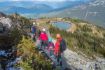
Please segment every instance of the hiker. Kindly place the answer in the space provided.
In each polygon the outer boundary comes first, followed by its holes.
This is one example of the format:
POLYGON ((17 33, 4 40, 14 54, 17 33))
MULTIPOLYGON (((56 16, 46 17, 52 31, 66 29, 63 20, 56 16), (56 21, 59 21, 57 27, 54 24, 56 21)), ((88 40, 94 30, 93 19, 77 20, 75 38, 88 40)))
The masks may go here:
POLYGON ((48 44, 48 48, 50 56, 54 55, 54 42, 53 44, 52 39, 53 38, 49 37, 48 44))
POLYGON ((31 30, 32 36, 31 36, 33 41, 35 41, 36 29, 35 23, 34 22, 31 28, 31 30))
POLYGON ((40 37, 41 43, 41 49, 45 50, 44 49, 48 46, 48 37, 46 33, 46 29, 44 28, 43 28, 41 33, 40 34, 39 39, 40 37))
POLYGON ((56 39, 57 39, 55 44, 54 51, 55 56, 57 59, 58 63, 62 66, 61 54, 65 51, 63 50, 66 50, 66 43, 64 39, 62 38, 60 34, 56 34, 56 39))

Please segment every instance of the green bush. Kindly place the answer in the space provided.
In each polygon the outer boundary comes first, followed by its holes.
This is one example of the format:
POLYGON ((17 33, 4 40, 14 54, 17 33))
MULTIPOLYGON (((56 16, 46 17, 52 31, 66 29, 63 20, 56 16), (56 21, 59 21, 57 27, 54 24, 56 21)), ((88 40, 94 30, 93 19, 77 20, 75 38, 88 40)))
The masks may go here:
POLYGON ((22 67, 26 70, 51 70, 51 66, 50 61, 47 61, 42 55, 38 53, 37 49, 35 49, 35 45, 33 41, 32 43, 32 40, 29 38, 25 36, 23 36, 21 42, 17 45, 18 49, 22 49, 24 51, 21 51, 25 53, 22 53, 23 59, 21 64, 19 65, 22 67), (25 55, 25 56, 24 57, 24 55, 25 55))

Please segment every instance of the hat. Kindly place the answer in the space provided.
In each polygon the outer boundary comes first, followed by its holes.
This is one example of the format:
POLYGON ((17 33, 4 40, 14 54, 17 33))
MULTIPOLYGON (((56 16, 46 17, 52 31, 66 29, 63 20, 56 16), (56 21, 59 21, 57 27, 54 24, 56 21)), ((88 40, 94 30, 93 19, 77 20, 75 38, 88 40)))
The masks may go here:
POLYGON ((41 30, 45 32, 47 30, 44 28, 41 30))
POLYGON ((35 25, 35 22, 33 22, 33 25, 35 25))

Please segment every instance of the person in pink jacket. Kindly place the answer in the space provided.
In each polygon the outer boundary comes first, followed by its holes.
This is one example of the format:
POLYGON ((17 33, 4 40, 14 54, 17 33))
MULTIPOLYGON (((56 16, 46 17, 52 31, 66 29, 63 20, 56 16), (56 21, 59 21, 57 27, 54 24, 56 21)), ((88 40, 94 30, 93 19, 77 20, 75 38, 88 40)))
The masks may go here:
POLYGON ((39 37, 41 41, 41 45, 42 49, 45 49, 48 45, 48 35, 46 34, 46 30, 44 29, 43 28, 42 32, 41 32, 39 37))

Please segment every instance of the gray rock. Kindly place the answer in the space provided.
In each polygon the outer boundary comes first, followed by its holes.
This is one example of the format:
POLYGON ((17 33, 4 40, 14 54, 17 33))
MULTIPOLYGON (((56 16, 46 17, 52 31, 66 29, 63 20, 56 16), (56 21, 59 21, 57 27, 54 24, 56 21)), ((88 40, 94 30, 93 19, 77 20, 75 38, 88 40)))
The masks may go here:
POLYGON ((11 28, 12 26, 12 22, 10 18, 1 17, 0 20, 0 21, 3 25, 4 26, 7 28, 11 28))
POLYGON ((67 49, 62 56, 64 57, 62 57, 64 62, 66 63, 62 64, 66 67, 64 68, 70 68, 72 70, 105 70, 105 59, 103 58, 101 58, 97 57, 96 60, 92 60, 85 57, 81 55, 79 55, 75 52, 71 51, 72 50, 67 49))

